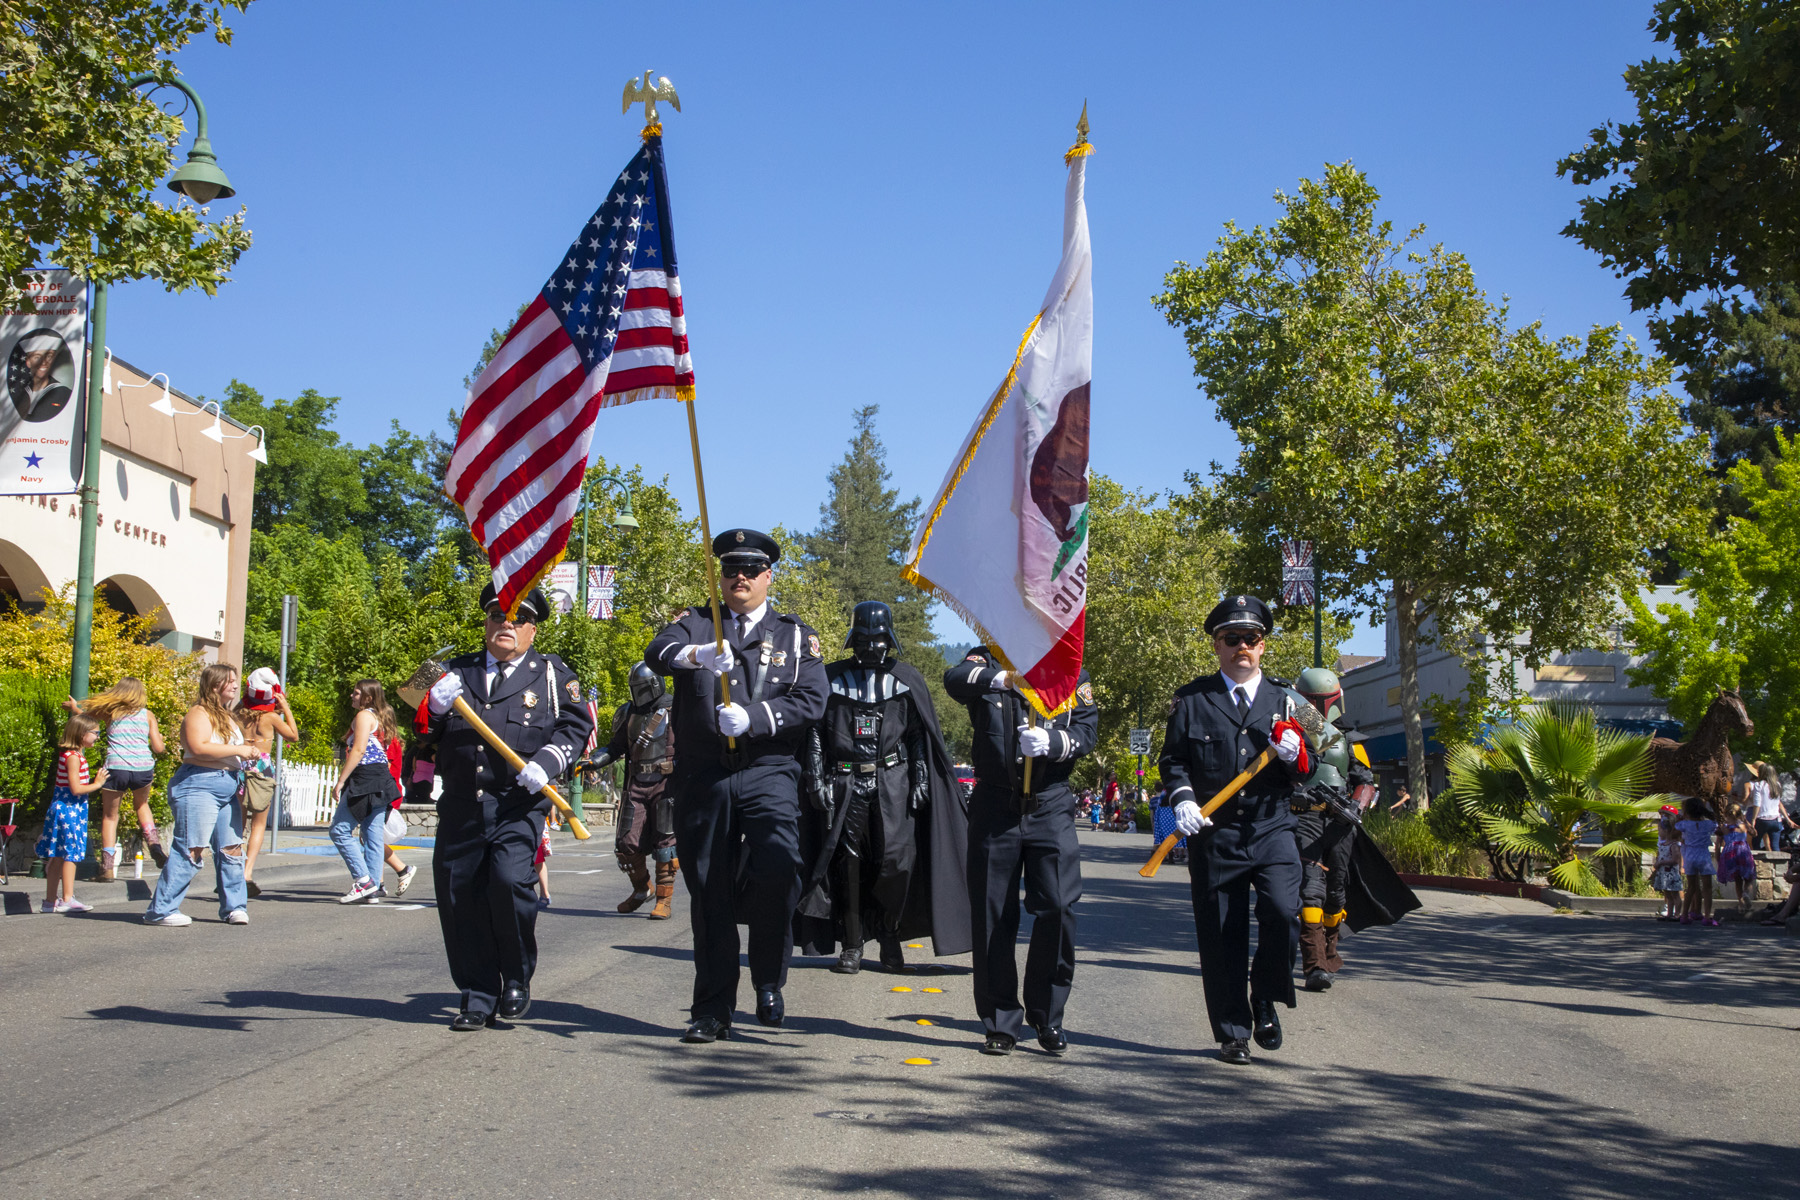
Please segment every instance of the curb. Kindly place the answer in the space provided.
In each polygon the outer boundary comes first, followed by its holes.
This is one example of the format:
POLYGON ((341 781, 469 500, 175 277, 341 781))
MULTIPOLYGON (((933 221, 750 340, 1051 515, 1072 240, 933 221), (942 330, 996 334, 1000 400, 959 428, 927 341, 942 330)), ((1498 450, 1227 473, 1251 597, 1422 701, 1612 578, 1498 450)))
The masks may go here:
MULTIPOLYGON (((335 856, 290 854, 284 851, 266 852, 258 856, 256 882, 266 890, 346 876, 347 872, 341 860, 335 856)), ((160 873, 150 869, 142 879, 123 878, 109 884, 78 880, 75 893, 82 901, 97 908, 131 904, 147 905, 160 873)), ((40 915, 38 907, 43 895, 43 880, 15 874, 0 892, 5 916, 40 915)), ((203 864, 190 889, 203 888, 209 896, 212 872, 209 864, 203 864)))

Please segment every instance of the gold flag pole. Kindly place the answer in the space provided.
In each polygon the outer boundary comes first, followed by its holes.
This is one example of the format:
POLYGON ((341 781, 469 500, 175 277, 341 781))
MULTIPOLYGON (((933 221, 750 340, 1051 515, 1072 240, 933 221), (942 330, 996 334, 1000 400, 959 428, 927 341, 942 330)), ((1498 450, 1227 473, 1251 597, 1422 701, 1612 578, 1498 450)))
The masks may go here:
MULTIPOLYGON (((721 610, 721 587, 711 550, 711 535, 695 409, 696 400, 689 395, 682 401, 686 407, 697 489, 699 516, 702 528, 707 578, 717 648, 721 653, 725 647, 721 610)), ((659 100, 668 102, 677 112, 682 111, 678 95, 668 77, 653 78, 653 69, 646 69, 640 82, 635 76, 627 81, 623 93, 622 112, 627 112, 634 103, 644 104, 645 123, 642 135, 646 141, 662 132, 656 109, 659 100)), ((720 695, 725 705, 731 704, 729 673, 719 673, 720 695)), ((728 748, 736 750, 735 737, 727 737, 728 748)))

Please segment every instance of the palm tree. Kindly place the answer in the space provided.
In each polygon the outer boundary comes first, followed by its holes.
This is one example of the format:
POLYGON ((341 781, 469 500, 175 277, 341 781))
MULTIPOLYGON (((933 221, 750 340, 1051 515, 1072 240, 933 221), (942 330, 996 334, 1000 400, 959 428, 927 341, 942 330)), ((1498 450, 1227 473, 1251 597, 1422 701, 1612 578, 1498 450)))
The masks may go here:
POLYGON ((1526 855, 1553 864, 1546 874, 1555 885, 1578 894, 1605 894, 1603 884, 1577 850, 1577 839, 1587 826, 1618 833, 1592 853, 1594 857, 1628 859, 1655 848, 1655 828, 1636 818, 1669 802, 1667 795, 1642 795, 1649 779, 1648 739, 1598 727, 1592 710, 1569 704, 1548 704, 1529 708, 1516 723, 1493 729, 1485 746, 1472 742, 1455 745, 1446 758, 1451 798, 1478 824, 1496 849, 1507 855, 1526 855))

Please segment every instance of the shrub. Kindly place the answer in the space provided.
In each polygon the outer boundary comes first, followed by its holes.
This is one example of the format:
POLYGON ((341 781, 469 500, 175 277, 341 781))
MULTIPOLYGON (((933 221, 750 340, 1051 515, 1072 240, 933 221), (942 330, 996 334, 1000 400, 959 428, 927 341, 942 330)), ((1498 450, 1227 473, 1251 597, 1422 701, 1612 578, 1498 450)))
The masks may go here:
POLYGON ((1371 838, 1398 871, 1415 874, 1486 878, 1486 859, 1478 847, 1446 838, 1436 829, 1429 814, 1393 814, 1373 810, 1364 817, 1363 833, 1371 838))

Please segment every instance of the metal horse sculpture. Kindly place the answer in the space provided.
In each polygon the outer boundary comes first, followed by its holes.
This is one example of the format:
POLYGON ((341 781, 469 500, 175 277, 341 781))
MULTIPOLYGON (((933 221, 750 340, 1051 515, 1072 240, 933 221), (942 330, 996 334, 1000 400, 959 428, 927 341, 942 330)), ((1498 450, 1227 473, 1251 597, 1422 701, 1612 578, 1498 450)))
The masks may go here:
POLYGON ((1679 742, 1665 738, 1654 738, 1649 745, 1651 776, 1649 791, 1701 797, 1713 805, 1715 812, 1721 812, 1731 796, 1736 770, 1728 742, 1732 735, 1753 736, 1755 727, 1738 692, 1720 689, 1689 741, 1679 742))

